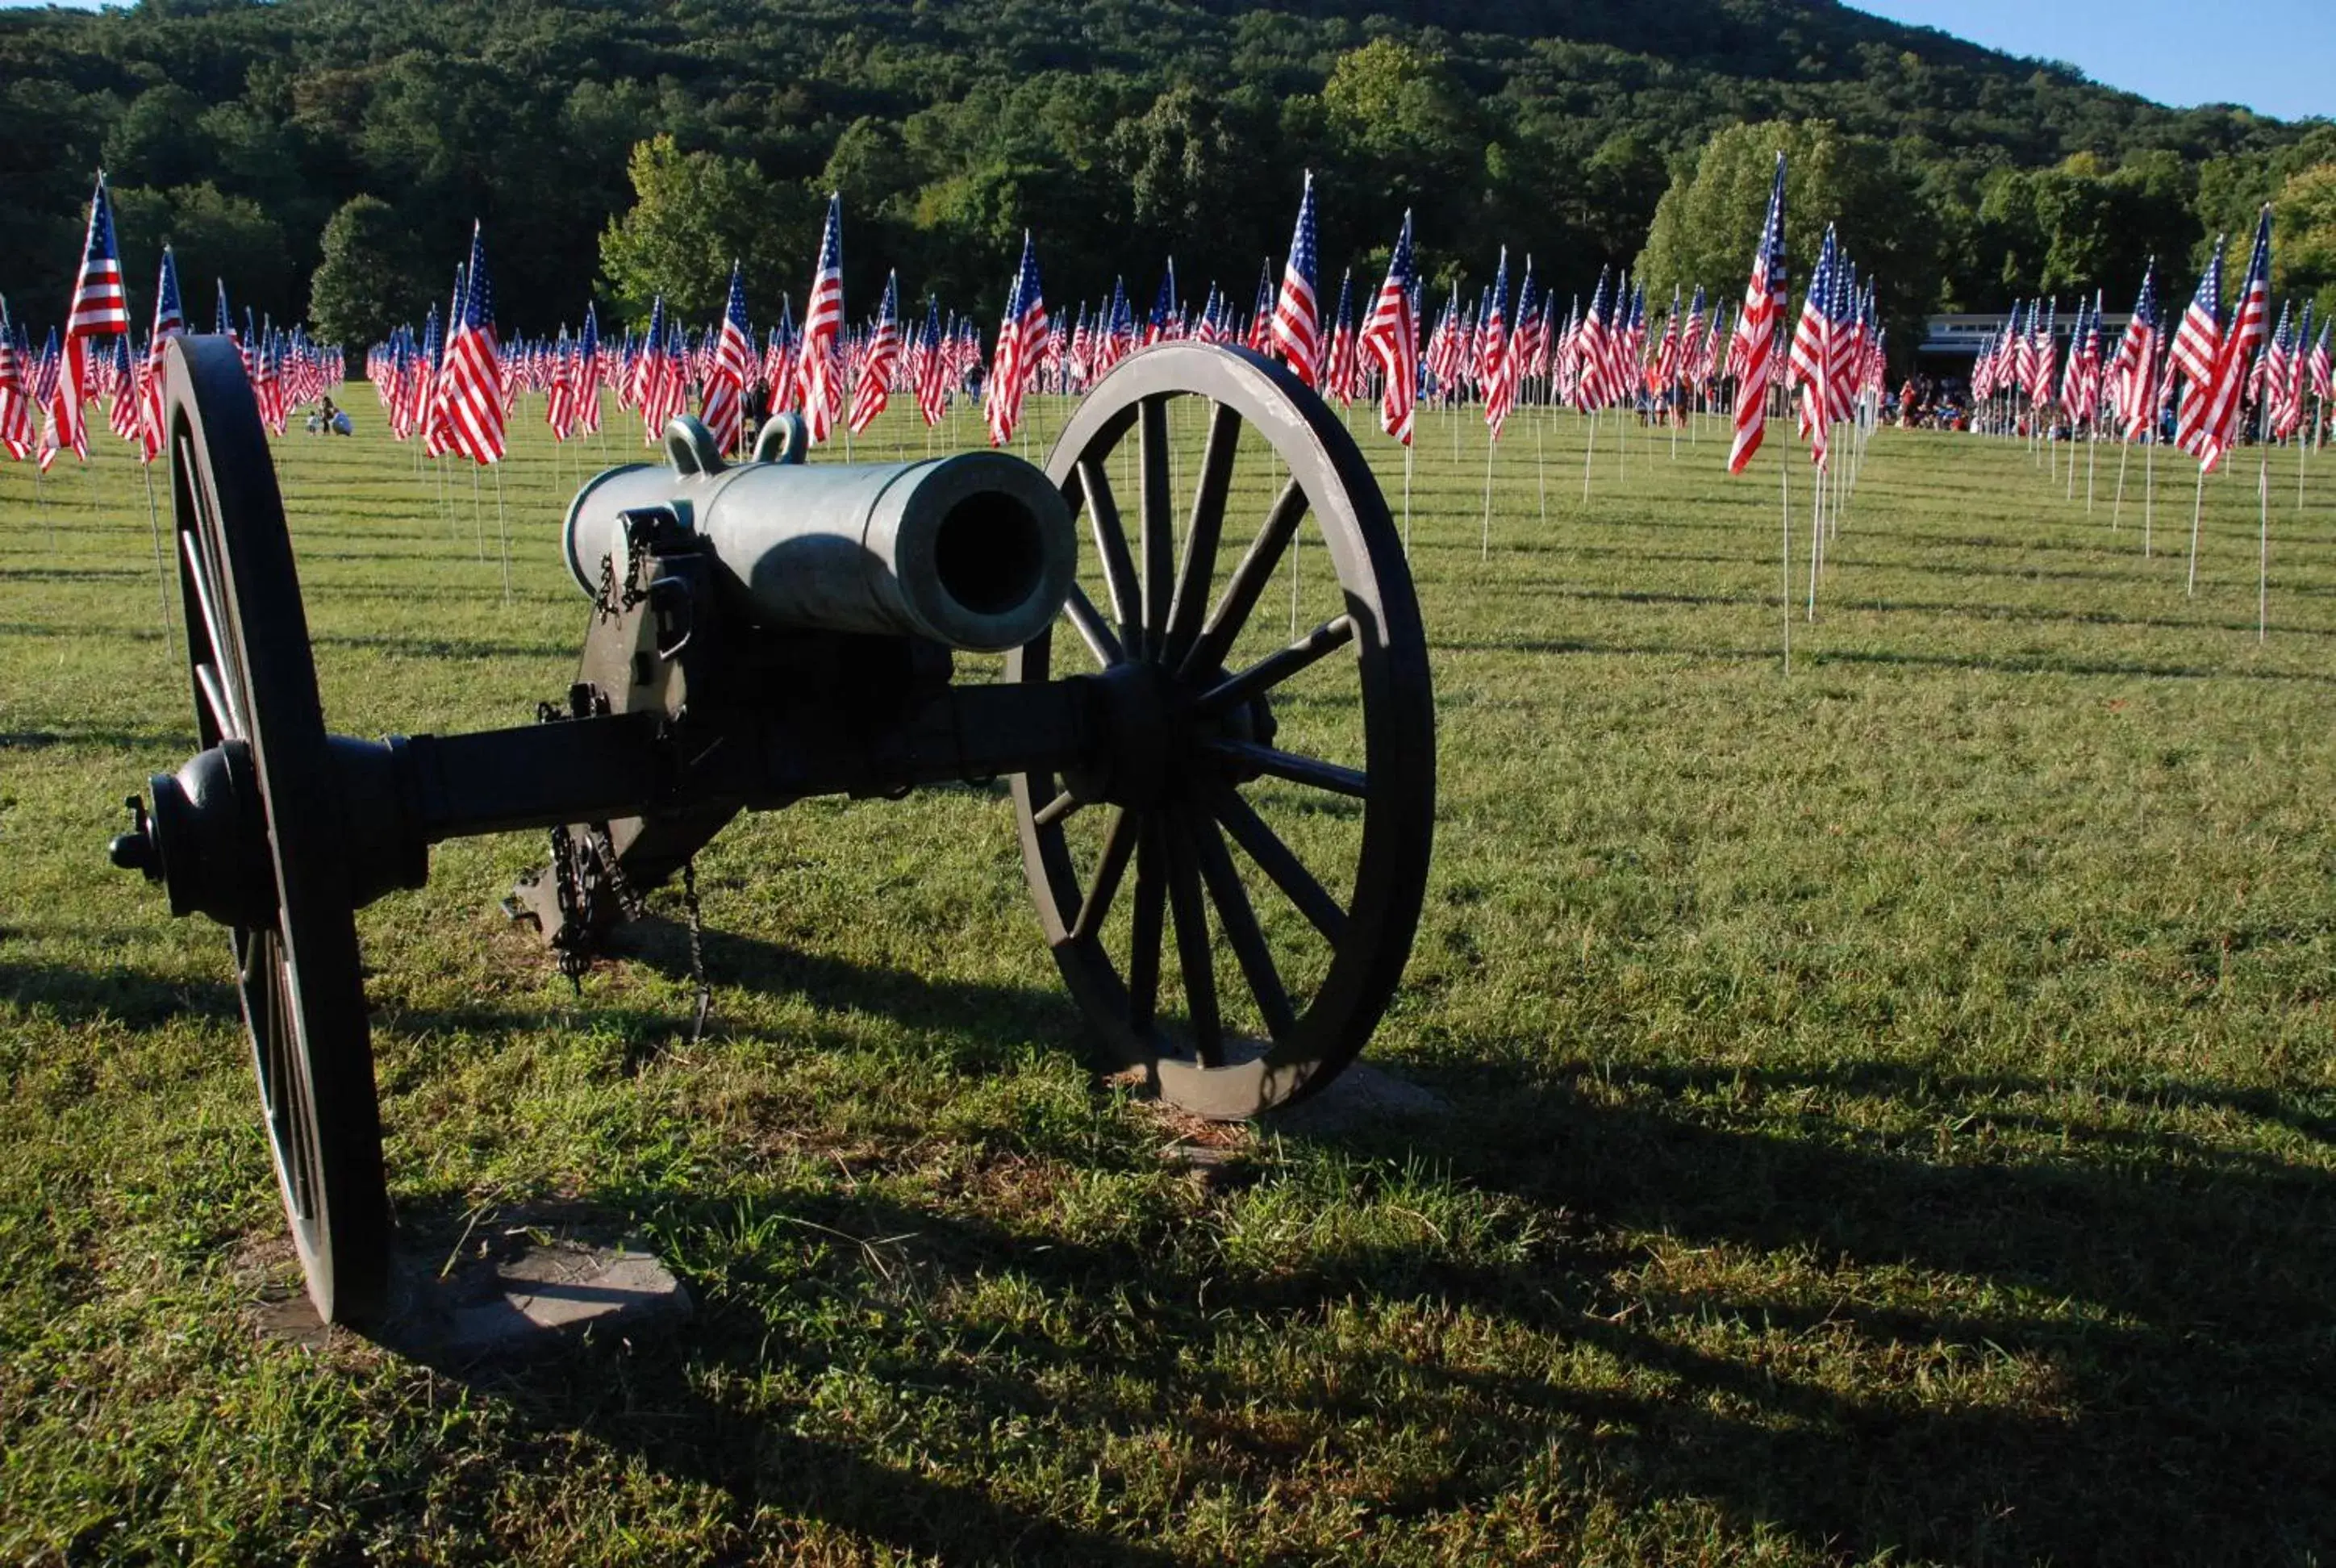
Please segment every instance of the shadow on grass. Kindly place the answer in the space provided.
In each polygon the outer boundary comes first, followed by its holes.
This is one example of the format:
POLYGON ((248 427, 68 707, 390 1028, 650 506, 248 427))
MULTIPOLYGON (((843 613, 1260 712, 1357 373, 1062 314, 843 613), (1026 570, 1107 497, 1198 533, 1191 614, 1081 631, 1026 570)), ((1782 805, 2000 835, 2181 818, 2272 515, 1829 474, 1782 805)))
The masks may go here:
MULTIPOLYGON (((46 1009, 76 1025, 106 1018, 134 1028, 151 1027, 187 1015, 231 1019, 239 1016, 240 1003, 235 988, 226 979, 174 979, 124 967, 95 968, 0 960, 0 998, 31 1009, 46 1009)), ((222 976, 231 969, 223 940, 218 967, 222 976)))
MULTIPOLYGON (((2066 1153, 1949 1157, 1806 1109, 1809 1092, 1883 1096, 1927 1119, 2049 1131, 2051 1117, 1999 1103, 2053 1090, 2039 1080, 1935 1077, 1882 1063, 1815 1071, 1649 1070, 1546 1080, 1472 1070, 1445 1117, 1291 1134, 1254 1169, 1259 1199, 1328 1161, 1356 1204, 1417 1175, 1533 1217, 1544 1238, 1519 1256, 1384 1234, 1260 1265, 1225 1247, 1242 1195, 1221 1192, 1210 1210, 1101 1239, 868 1186, 711 1200, 678 1183, 591 1194, 604 1209, 650 1227, 669 1256, 725 1258, 696 1281, 704 1315, 674 1342, 464 1376, 548 1435, 579 1433, 731 1497, 740 1522, 773 1509, 951 1560, 1162 1563, 1178 1558, 1134 1541, 1174 1530, 1204 1498, 1251 1513, 1263 1541, 1342 1477, 1370 1498, 1368 1516, 1404 1532, 1517 1505, 1520 1476, 1553 1463, 1575 1490, 1548 1527, 1561 1538, 1591 1509, 1716 1508, 1739 1543, 1774 1530, 1822 1556, 1998 1562, 2301 1561, 2336 1534, 2335 1183, 2321 1172, 2148 1131, 2100 1138, 2078 1112, 2066 1153), (1076 1448, 1125 1540, 1029 1498, 1029 1449, 998 1452, 993 1435, 1020 1427, 1076 1448), (806 1393, 832 1371, 882 1391, 885 1421, 838 1427, 806 1393), (1046 1306, 1003 1327, 966 1306, 978 1284, 1013 1278, 1046 1306), (1744 1265, 1673 1272, 1657 1255, 1718 1249, 1744 1265), (1464 1334, 1355 1327, 1419 1312, 1464 1334), (1292 1378, 1287 1360, 1329 1348, 1316 1375, 1292 1378), (1621 1375, 1581 1374, 1583 1353, 1621 1375)), ((988 1008, 1036 1018, 1057 1004, 876 975, 750 945, 766 987, 841 995, 924 1024, 988 1008)), ((2276 1097, 2194 1084, 2133 1096, 2260 1119, 2325 1141, 2330 1121, 2276 1097)))
MULTIPOLYGON (((1796 667, 1856 664, 1981 670, 2004 674, 2177 679, 2229 678, 2279 683, 2336 684, 2336 673, 2272 669, 2244 664, 2214 667, 2153 664, 2132 660, 1912 653, 1904 650, 1852 648, 1826 646, 1810 648, 1796 640, 1794 656, 1796 667)), ((1777 648, 1725 648, 1629 643, 1601 639, 1543 638, 1493 640, 1436 639, 1430 648, 1440 652, 1621 656, 1655 655, 1707 662, 1776 662, 1777 648)))
MULTIPOLYGON (((773 1519, 810 1522, 946 1561, 1177 1562, 1155 1544, 1202 1507, 1237 1509, 1267 1540, 1345 1482, 1361 1486, 1371 1518, 1401 1533, 1506 1509, 1552 1465, 1569 1489, 1545 1528, 1560 1538, 1601 1506, 1629 1519, 1689 1505, 1716 1510, 1739 1545, 1765 1528, 1814 1555, 1990 1562, 2301 1562, 2336 1535, 2336 1179, 2275 1155, 2280 1135, 2336 1143, 2336 1115, 2313 1098, 2192 1082, 2088 1087, 1853 1060, 1815 1068, 1622 1067, 1528 1077, 1487 1061, 1439 1084, 1455 1108, 1437 1119, 1290 1133, 1254 1162, 1255 1187, 1095 1238, 1006 1205, 864 1183, 708 1195, 686 1179, 586 1193, 598 1209, 648 1228, 669 1258, 701 1261, 702 1316, 678 1336, 514 1367, 451 1370, 540 1437, 509 1461, 558 1466, 580 1435, 676 1481, 720 1492, 723 1526, 746 1544, 773 1519), (1250 1204, 1306 1185, 1309 1166, 1336 1172, 1325 1214, 1420 1178, 1475 1201, 1495 1195, 1543 1239, 1506 1251, 1380 1228, 1262 1261, 1229 1244, 1250 1204), (1082 1508, 1032 1489, 1047 1443, 1094 1472, 1082 1508), (1003 1323, 968 1305, 980 1286, 1017 1280, 1041 1306, 1003 1323), (2220 1117, 2215 1137, 2151 1125, 2166 1107, 2220 1117), (1891 1134, 1840 1107, 1883 1101, 1891 1134)), ((717 983, 879 1013, 1003 1057, 1031 1038, 1075 1040, 1076 1012, 1054 990, 939 982, 714 933, 706 957, 717 983)), ((139 1023, 236 1008, 229 987, 22 966, 0 970, 0 996, 139 1023)), ((653 920, 630 938, 638 962, 686 975, 686 934, 653 920)), ((432 1244, 467 1197, 410 1193, 401 1206, 432 1244)), ((1124 1151, 1065 1157, 1059 1180, 1106 1170, 1124 1151)), ((465 1023, 491 1033, 535 1024, 491 1012, 465 1023)))

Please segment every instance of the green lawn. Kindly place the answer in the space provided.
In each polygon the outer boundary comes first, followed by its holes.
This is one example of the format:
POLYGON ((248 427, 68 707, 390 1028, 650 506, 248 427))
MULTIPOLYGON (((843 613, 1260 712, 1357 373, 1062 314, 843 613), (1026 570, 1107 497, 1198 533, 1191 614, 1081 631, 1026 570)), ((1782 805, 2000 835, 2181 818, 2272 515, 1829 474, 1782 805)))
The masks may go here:
MULTIPOLYGON (((2184 592, 2191 481, 2167 463, 2145 558, 2136 459, 2120 528, 2110 528, 2111 450, 2093 512, 2010 445, 1882 432, 1782 672, 1777 442, 1744 480, 1724 480, 1717 425, 1693 445, 1601 429, 1586 505, 1580 419, 1548 424, 1544 521, 1529 417, 1499 447, 1489 559, 1480 559, 1484 431, 1426 416, 1413 484, 1414 554, 1436 670, 1442 786, 1436 872, 1407 980, 1369 1056, 1449 1102, 1424 1121, 1231 1134, 1233 1164, 1204 1180, 1163 1154, 1194 1127, 1094 1085, 1028 902, 1002 794, 939 789, 899 803, 819 802, 733 826, 701 860, 715 1023, 695 1047, 676 908, 577 995, 494 904, 542 848, 532 834, 443 847, 430 883, 362 915, 394 1198, 414 1246, 447 1250, 519 1205, 556 1200, 634 1228, 688 1281, 701 1311, 684 1331, 460 1381, 343 1335, 318 1351, 256 1332, 250 1304, 290 1268, 221 934, 102 862, 124 794, 191 750, 190 697, 161 609, 140 472, 110 437, 93 471, 0 468, 0 1560, 630 1562, 2317 1562, 2336 1555, 2336 463, 2320 459, 2299 518, 2293 453, 2273 453, 2269 638, 2256 641, 2255 454, 2207 485, 2198 593, 2184 592)), ((277 443, 329 721, 361 735, 515 725, 567 686, 588 612, 553 548, 565 497, 599 458, 553 451, 530 397, 501 483, 512 588, 498 566, 496 480, 418 470, 354 387, 359 439, 277 443)), ((1807 466, 1794 450, 1795 599, 1806 594, 1807 466)), ((896 408, 861 454, 922 447, 896 408)), ((1368 440, 1392 495, 1400 453, 1368 440)))

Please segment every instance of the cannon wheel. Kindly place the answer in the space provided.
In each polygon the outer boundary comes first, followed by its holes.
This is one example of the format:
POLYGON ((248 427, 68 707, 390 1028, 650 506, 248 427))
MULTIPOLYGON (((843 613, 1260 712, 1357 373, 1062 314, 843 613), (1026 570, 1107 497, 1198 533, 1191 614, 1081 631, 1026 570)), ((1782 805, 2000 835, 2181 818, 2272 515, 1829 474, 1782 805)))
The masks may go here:
MULTIPOLYGON (((1244 1118, 1317 1092, 1357 1056, 1389 1002, 1408 957, 1426 888, 1434 820, 1434 707, 1423 628, 1402 546, 1379 487, 1353 440, 1321 399, 1286 369, 1247 351, 1178 342, 1139 352, 1112 370, 1072 413, 1047 470, 1092 533, 1105 607, 1075 588, 1064 618, 1100 673, 1107 717, 1096 777, 1027 774, 1013 784, 1026 872, 1059 968, 1099 1038, 1106 1071, 1134 1070, 1167 1102, 1210 1118, 1244 1118), (1261 646, 1263 592, 1278 579, 1294 541, 1321 582, 1298 637, 1261 646), (1278 704, 1344 716, 1352 754, 1344 762, 1281 748, 1278 704), (1176 496, 1169 408, 1180 396, 1201 401, 1206 434, 1188 498, 1176 496), (1295 846, 1314 816, 1360 812, 1361 825, 1309 864, 1295 846), (1136 538, 1131 542, 1110 483, 1115 474, 1135 481, 1136 538), (1183 994, 1182 1016, 1163 1016, 1162 980, 1169 950, 1183 994), (1237 489, 1264 514, 1243 528, 1237 489), (1251 472, 1235 482, 1245 447, 1251 472)), ((1007 680, 1049 678, 1052 633, 1008 656, 1007 680)))
POLYGON ((236 344, 223 336, 180 336, 168 345, 165 403, 173 516, 200 746, 239 741, 247 747, 266 820, 276 913, 273 926, 230 928, 240 995, 277 1173, 311 1300, 326 1322, 361 1320, 381 1310, 388 1284, 389 1218, 381 1159, 381 1138, 355 925, 339 829, 339 787, 332 766, 287 524, 265 433, 236 344))

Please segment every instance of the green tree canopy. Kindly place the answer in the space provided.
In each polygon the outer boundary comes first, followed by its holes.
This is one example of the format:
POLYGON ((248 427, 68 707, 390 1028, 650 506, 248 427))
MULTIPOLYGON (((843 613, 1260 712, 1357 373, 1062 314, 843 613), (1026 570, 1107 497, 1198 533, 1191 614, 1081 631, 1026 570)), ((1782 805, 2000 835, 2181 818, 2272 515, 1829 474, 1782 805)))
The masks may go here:
POLYGON ((403 321, 411 320, 426 309, 408 281, 414 270, 411 239, 388 203, 370 195, 358 195, 342 206, 326 225, 321 240, 322 259, 312 278, 308 320, 321 340, 358 346, 383 339, 403 321))
POLYGON ((1776 153, 1786 156, 1786 246, 1796 289, 1806 284, 1828 222, 1864 275, 1876 280, 1885 318, 1900 326, 1900 341, 1939 297, 1942 268, 1936 236, 1914 182, 1894 164, 1886 145, 1824 122, 1777 122, 1729 128, 1713 136, 1689 170, 1676 178, 1658 203, 1648 242, 1636 265, 1651 297, 1705 282, 1737 290, 1747 275, 1765 217, 1776 153))
POLYGON ((2313 295, 2322 317, 2336 316, 2336 161, 2300 170, 2285 180, 2273 204, 2273 283, 2283 293, 2313 295))
POLYGON ((774 317, 780 293, 806 285, 822 215, 816 200, 803 190, 774 185, 753 162, 704 151, 683 152, 671 136, 660 135, 635 145, 627 167, 636 197, 631 209, 610 220, 599 241, 601 273, 608 289, 631 317, 645 318, 659 295, 684 322, 711 322, 724 307, 732 262, 739 262, 751 299, 774 317))

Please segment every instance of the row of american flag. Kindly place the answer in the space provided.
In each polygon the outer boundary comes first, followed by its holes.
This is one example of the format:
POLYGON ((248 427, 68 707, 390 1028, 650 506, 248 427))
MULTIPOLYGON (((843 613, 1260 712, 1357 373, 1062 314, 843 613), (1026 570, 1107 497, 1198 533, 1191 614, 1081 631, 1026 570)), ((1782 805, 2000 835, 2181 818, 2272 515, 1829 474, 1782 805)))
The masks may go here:
MULTIPOLYGON (((173 254, 162 251, 152 325, 144 345, 135 346, 106 184, 101 173, 92 201, 84 245, 62 337, 54 327, 36 350, 0 299, 0 451, 17 461, 34 458, 44 473, 68 449, 85 463, 89 453, 89 409, 103 405, 108 428, 151 461, 161 452, 161 355, 167 340, 188 330, 173 254)), ((338 347, 313 343, 298 326, 287 330, 253 322, 248 310, 241 331, 236 328, 222 280, 218 287, 214 331, 237 339, 263 421, 277 434, 285 432, 293 408, 339 387, 344 359, 338 347)))
MULTIPOLYGON (((646 330, 607 342, 589 307, 579 332, 503 346, 494 353, 498 407, 507 416, 521 391, 543 393, 548 423, 559 439, 599 431, 603 393, 639 414, 643 440, 649 443, 697 389, 699 414, 725 452, 747 440, 745 409, 757 394, 769 412, 801 412, 813 443, 866 428, 896 394, 910 394, 928 426, 940 423, 951 399, 981 372, 981 411, 993 444, 1011 442, 1030 392, 1076 394, 1135 349, 1167 340, 1235 344, 1282 358, 1301 380, 1346 404, 1376 399, 1382 430, 1408 445, 1422 397, 1479 404, 1495 441, 1521 397, 1588 413, 1628 405, 1681 408, 1690 397, 1719 395, 1723 381, 1767 385, 1802 377, 1812 391, 1801 425, 1823 463, 1825 429, 1881 380, 1885 353, 1874 290, 1828 241, 1791 355, 1767 353, 1768 333, 1783 301, 1781 164, 1771 217, 1774 296, 1757 287, 1734 319, 1676 291, 1660 333, 1650 333, 1645 287, 1603 272, 1585 312, 1577 296, 1562 320, 1526 258, 1512 311, 1506 251, 1481 298, 1465 307, 1456 283, 1423 342, 1424 300, 1409 214, 1406 214, 1384 280, 1358 324, 1351 271, 1342 279, 1334 314, 1318 294, 1317 197, 1308 175, 1288 257, 1277 282, 1269 264, 1247 317, 1213 281, 1197 308, 1183 302, 1172 257, 1140 324, 1123 278, 1099 307, 1082 303, 1071 323, 1047 313, 1033 239, 1027 233, 986 366, 978 326, 927 298, 921 324, 901 317, 897 275, 890 276, 873 320, 850 327, 842 304, 842 202, 831 196, 805 319, 798 331, 788 299, 758 343, 735 264, 720 321, 692 335, 657 298, 646 330)), ((419 434, 431 453, 463 451, 444 387, 453 338, 443 341, 434 307, 421 331, 403 330, 368 354, 368 371, 400 439, 419 434)), ((463 320, 465 287, 459 275, 448 320, 463 320)), ((1760 440, 1757 417, 1738 444, 1747 460, 1760 440)))
MULTIPOLYGON (((1980 355, 1973 375, 1973 397, 2057 413, 2076 431, 2107 431, 2128 442, 2157 438, 2167 413, 2172 415, 2171 444, 2197 458, 2204 472, 2213 472, 2246 433, 2245 409, 2256 411, 2260 439, 2289 441, 2304 426, 2309 404, 2325 404, 2336 392, 2331 368, 2331 323, 2322 320, 2314 337, 2312 302, 2282 304, 2276 328, 2268 332, 2272 211, 2263 209, 2237 300, 2226 316, 2223 297, 2224 239, 2221 239, 2169 345, 2161 326, 2154 261, 2146 267, 2133 312, 2112 353, 2104 358, 2101 293, 2078 305, 2064 362, 2059 348, 2057 300, 2017 305, 1999 336, 1980 355)), ((1999 427, 2015 430, 2020 421, 2000 416, 1999 427)))
MULTIPOLYGON (((1345 404, 1376 399, 1382 430, 1409 444, 1420 399, 1477 403, 1495 440, 1520 399, 1590 413, 1632 405, 1660 414, 1734 394, 1729 472, 1742 472, 1762 443, 1767 412, 1781 389, 1817 464, 1827 463, 1830 429, 1881 388, 1887 352, 1874 293, 1829 225, 1791 330, 1781 153, 1743 301, 1733 316, 1675 291, 1660 333, 1650 333, 1645 287, 1602 272, 1585 311, 1577 297, 1562 320, 1527 257, 1512 307, 1505 250, 1489 288, 1465 308, 1456 283, 1427 332, 1410 215, 1406 213, 1385 277, 1358 324, 1350 270, 1329 312, 1318 289, 1317 192, 1309 174, 1279 282, 1269 266, 1247 317, 1213 281, 1196 310, 1183 303, 1171 258, 1141 324, 1124 283, 1070 324, 1048 316, 1033 239, 1027 233, 986 364, 978 326, 927 298, 921 322, 901 318, 897 276, 889 278, 873 321, 848 326, 842 301, 842 200, 831 196, 801 330, 786 300, 758 344, 735 265, 720 321, 694 336, 657 299, 647 328, 606 343, 589 307, 579 333, 501 343, 482 230, 475 229, 445 311, 374 346, 366 365, 394 435, 482 463, 500 460, 518 394, 541 392, 553 433, 562 439, 599 430, 603 393, 638 413, 647 442, 691 401, 726 451, 745 442, 748 403, 802 413, 814 443, 866 428, 896 393, 910 395, 929 426, 980 372, 981 411, 993 443, 1011 442, 1029 392, 1076 394, 1136 348, 1169 339, 1236 343, 1282 358, 1301 380, 1345 404)), ((2270 229, 2265 210, 2236 308, 2224 323, 2220 246, 2169 346, 2158 326, 2153 268, 2113 357, 2102 358, 2099 297, 2078 308, 2065 365, 2058 362, 2057 306, 2025 304, 1975 366, 1975 396, 2014 391, 2082 424, 2109 422, 2140 440, 2161 406, 2175 412, 2175 443, 2211 469, 2240 435, 2243 405, 2258 407, 2269 435, 2292 434, 2308 398, 2329 396, 2330 322, 2312 338, 2310 306, 2267 331, 2270 229)), ((164 250, 153 325, 142 352, 134 349, 107 190, 100 175, 65 329, 37 351, 0 314, 0 447, 14 456, 87 453, 86 405, 110 401, 109 424, 151 457, 160 448, 160 346, 186 326, 173 260, 164 250)), ((248 320, 238 336, 265 419, 280 432, 293 407, 340 385, 339 349, 248 320)), ((234 332, 221 285, 215 327, 234 332)))

